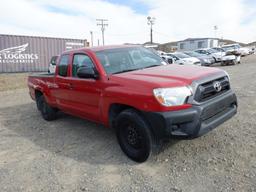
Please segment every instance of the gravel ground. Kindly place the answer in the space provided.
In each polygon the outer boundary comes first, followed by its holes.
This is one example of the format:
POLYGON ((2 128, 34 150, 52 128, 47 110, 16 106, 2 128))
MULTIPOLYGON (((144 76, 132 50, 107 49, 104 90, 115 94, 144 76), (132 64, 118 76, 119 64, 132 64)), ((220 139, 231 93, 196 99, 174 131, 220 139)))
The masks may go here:
POLYGON ((0 91, 6 91, 15 89, 26 88, 26 81, 28 74, 29 73, 3 73, 1 74, 0 72, 0 91))
MULTIPOLYGON (((44 121, 37 110, 35 104, 29 97, 26 89, 16 89, 20 86, 10 86, 12 90, 0 87, 0 135, 0 191, 65 191, 69 192, 76 191, 171 191, 175 192, 188 191, 239 191, 256 191, 256 86, 256 55, 243 58, 241 65, 221 67, 230 73, 233 88, 237 94, 239 102, 238 114, 233 118, 210 133, 194 140, 170 141, 162 152, 145 163, 139 164, 130 161, 121 151, 117 143, 113 131, 85 120, 62 114, 58 120, 51 122, 44 121)), ((22 86, 25 82, 19 82, 22 86)), ((8 75, 15 76, 13 73, 8 75)))

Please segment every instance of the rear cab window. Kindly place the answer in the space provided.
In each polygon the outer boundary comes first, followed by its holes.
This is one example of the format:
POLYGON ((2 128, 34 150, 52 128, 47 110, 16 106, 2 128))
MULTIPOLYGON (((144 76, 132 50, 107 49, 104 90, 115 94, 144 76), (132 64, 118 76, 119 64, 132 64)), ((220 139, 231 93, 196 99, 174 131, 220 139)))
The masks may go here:
POLYGON ((68 67, 69 55, 62 55, 60 59, 60 61, 58 67, 58 75, 63 76, 61 77, 66 77, 68 74, 68 67))
POLYGON ((50 63, 53 65, 56 65, 57 60, 58 56, 53 56, 51 59, 50 63))

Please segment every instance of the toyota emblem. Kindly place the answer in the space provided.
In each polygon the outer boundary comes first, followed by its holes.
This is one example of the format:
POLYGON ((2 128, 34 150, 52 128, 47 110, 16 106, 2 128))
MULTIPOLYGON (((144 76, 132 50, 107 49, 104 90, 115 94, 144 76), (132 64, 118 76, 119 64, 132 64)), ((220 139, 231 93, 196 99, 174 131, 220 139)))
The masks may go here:
POLYGON ((220 92, 222 88, 221 83, 219 81, 215 81, 214 83, 213 81, 213 86, 216 91, 216 92, 220 92))

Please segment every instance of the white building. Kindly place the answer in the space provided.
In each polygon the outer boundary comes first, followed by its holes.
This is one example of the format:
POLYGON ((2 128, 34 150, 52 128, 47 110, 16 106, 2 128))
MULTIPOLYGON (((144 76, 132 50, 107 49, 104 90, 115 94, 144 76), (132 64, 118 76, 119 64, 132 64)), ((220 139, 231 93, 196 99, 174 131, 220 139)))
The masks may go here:
POLYGON ((208 48, 217 47, 219 44, 219 39, 215 38, 189 38, 182 41, 178 41, 177 44, 179 52, 180 51, 186 51, 199 49, 204 48, 208 48))

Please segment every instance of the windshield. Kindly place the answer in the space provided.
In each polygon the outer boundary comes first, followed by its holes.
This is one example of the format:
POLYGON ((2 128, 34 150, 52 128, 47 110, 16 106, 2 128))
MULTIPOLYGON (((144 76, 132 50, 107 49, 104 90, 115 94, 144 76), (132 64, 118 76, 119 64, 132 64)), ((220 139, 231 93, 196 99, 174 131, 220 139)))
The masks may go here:
POLYGON ((191 57, 187 55, 182 53, 174 53, 172 54, 179 58, 183 59, 184 58, 189 58, 191 57))
POLYGON ((155 54, 151 51, 145 48, 141 47, 132 47, 130 48, 119 48, 101 51, 96 52, 96 54, 98 58, 103 66, 107 74, 112 74, 125 72, 129 71, 142 69, 155 66, 166 65, 162 58, 155 54))
POLYGON ((212 49, 208 49, 207 52, 212 53, 217 53, 219 51, 212 49))
POLYGON ((224 52, 224 49, 216 47, 217 48, 211 48, 214 49, 220 52, 224 52))
POLYGON ((234 49, 234 47, 232 46, 225 46, 227 47, 222 47, 222 49, 226 50, 226 51, 234 49))
POLYGON ((225 50, 238 49, 242 47, 238 44, 234 44, 236 45, 223 46, 222 48, 225 50))

